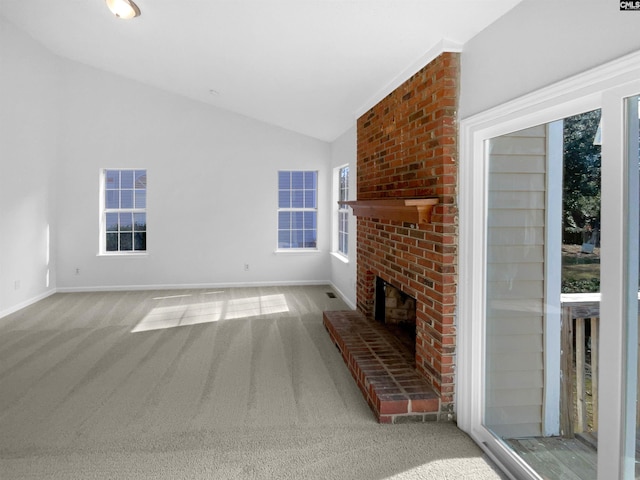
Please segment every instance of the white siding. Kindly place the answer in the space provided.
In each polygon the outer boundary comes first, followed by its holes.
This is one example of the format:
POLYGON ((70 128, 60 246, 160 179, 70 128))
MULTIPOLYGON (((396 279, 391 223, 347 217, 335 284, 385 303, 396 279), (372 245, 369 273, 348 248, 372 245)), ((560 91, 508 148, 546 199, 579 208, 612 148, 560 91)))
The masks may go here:
POLYGON ((490 161, 487 266, 487 388, 485 422, 497 435, 504 437, 520 437, 542 434, 544 381, 544 273, 546 161, 546 126, 539 126, 493 139, 489 144, 490 161))

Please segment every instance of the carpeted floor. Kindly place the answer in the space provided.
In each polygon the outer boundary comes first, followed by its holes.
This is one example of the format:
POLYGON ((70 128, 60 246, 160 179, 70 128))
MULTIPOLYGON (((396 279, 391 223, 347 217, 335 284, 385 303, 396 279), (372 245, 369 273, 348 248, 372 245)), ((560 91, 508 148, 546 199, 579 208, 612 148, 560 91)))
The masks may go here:
POLYGON ((453 424, 378 425, 322 325, 322 310, 347 308, 343 301, 327 297, 329 286, 57 294, 0 320, 0 479, 195 479, 491 479, 502 478, 472 441, 453 424))

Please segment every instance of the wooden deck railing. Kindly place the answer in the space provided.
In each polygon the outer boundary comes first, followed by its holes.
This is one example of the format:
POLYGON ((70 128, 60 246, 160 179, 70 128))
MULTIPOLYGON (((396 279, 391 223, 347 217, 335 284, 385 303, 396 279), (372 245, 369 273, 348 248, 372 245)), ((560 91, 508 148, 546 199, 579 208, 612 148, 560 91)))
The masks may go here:
POLYGON ((561 360, 561 404, 560 427, 562 436, 570 438, 579 433, 590 431, 597 431, 598 419, 598 363, 600 294, 564 294, 561 301, 562 305, 561 360))
MULTIPOLYGON (((561 299, 562 310, 561 343, 561 401, 560 428, 562 436, 572 438, 576 433, 591 432, 598 432, 598 402, 599 398, 598 383, 600 308, 600 293, 591 294, 562 294, 561 299)), ((640 428, 640 401, 636 401, 636 426, 640 428)), ((640 399, 640 377, 637 383, 637 399, 640 399)), ((637 361, 640 368, 640 354, 637 361)))

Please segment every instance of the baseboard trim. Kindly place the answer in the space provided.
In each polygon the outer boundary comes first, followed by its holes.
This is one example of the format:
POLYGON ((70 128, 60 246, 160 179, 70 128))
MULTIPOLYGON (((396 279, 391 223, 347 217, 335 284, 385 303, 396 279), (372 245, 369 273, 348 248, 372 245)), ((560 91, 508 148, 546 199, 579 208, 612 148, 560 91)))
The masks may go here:
POLYGON ((330 281, 322 281, 313 280, 309 281, 281 281, 259 282, 237 282, 215 283, 172 284, 127 285, 96 286, 78 287, 59 287, 57 291, 63 293, 100 292, 117 291, 164 290, 177 290, 196 289, 219 288, 263 287, 286 286, 297 286, 332 285, 330 281))
POLYGON ((37 302, 54 294, 59 290, 56 289, 51 289, 41 294, 19 303, 7 309, 0 311, 0 319, 5 317, 20 310, 29 306, 37 302))
POLYGON ((29 306, 56 293, 79 293, 123 291, 166 290, 183 290, 192 289, 258 287, 297 286, 304 286, 329 285, 351 309, 355 310, 357 308, 339 288, 332 281, 319 281, 311 280, 309 281, 296 281, 244 282, 210 283, 178 284, 123 285, 101 286, 73 287, 60 287, 49 290, 39 295, 24 301, 0 312, 0 319, 29 306))

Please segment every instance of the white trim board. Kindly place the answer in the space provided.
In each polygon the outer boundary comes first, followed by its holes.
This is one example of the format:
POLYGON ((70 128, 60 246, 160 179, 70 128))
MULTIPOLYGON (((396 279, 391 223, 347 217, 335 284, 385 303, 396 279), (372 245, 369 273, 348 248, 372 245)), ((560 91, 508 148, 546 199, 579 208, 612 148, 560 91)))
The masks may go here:
POLYGON ((159 290, 176 290, 197 289, 220 288, 266 287, 289 286, 317 286, 328 285, 333 286, 329 280, 324 282, 320 281, 286 281, 264 282, 240 282, 218 283, 173 284, 159 284, 137 285, 121 285, 99 286, 71 287, 61 287, 56 290, 60 293, 95 292, 124 291, 159 290))

